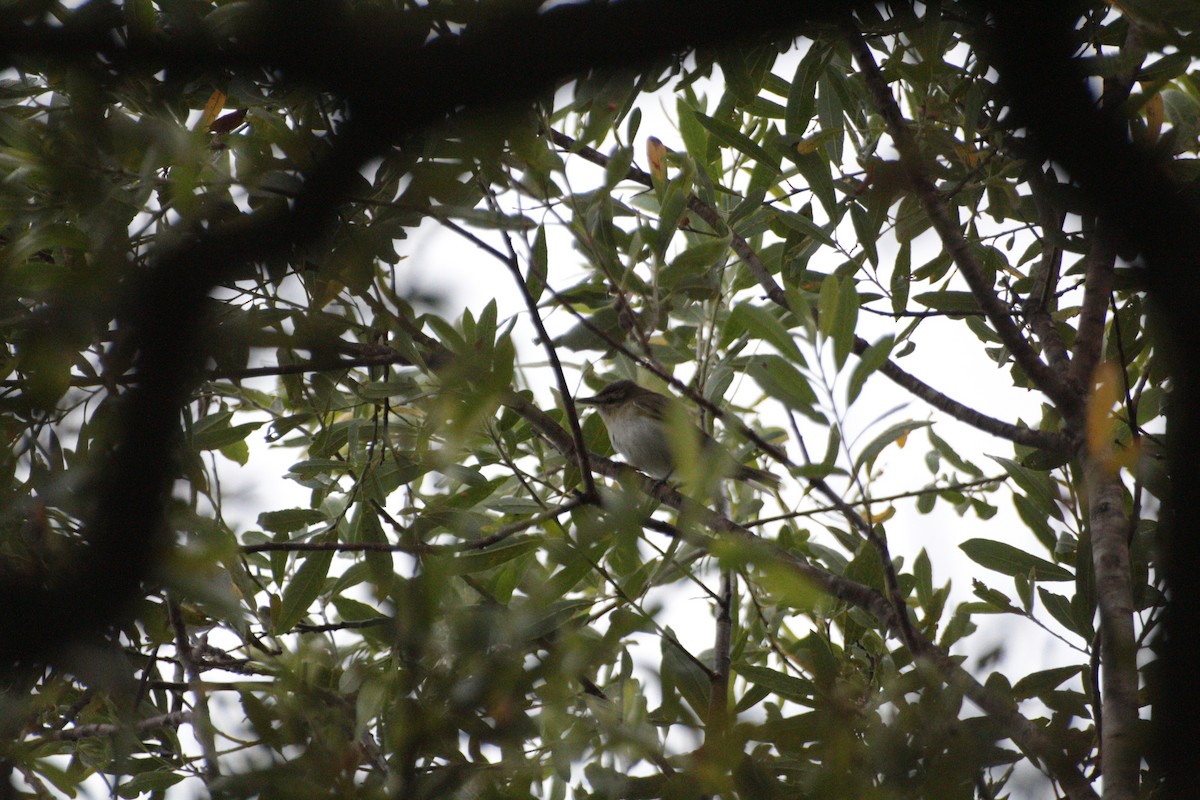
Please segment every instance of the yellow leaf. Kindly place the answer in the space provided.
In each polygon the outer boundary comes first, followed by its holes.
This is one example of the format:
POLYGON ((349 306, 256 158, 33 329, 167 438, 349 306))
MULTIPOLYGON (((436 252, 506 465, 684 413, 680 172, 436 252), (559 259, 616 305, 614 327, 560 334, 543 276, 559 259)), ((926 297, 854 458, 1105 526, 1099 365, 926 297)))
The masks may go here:
POLYGON ((837 127, 836 129, 822 130, 795 143, 793 146, 797 153, 801 155, 807 155, 817 151, 822 146, 828 142, 844 135, 843 129, 837 127))
POLYGON ((311 302, 318 308, 323 308, 335 299, 340 293, 345 288, 343 284, 335 280, 316 278, 312 300, 311 302))
POLYGON ((897 447, 902 449, 905 445, 907 440, 908 435, 908 431, 904 431, 895 441, 897 447))
POLYGON ((973 168, 979 165, 981 158, 978 150, 972 146, 961 144, 956 144, 954 148, 967 167, 973 168))
POLYGON ((1140 460, 1142 451, 1142 439, 1138 437, 1132 440, 1129 446, 1125 446, 1116 448, 1112 456, 1113 460, 1118 466, 1123 467, 1131 472, 1135 470, 1140 460))
POLYGON ((889 506, 881 512, 877 513, 868 510, 865 516, 867 522, 871 524, 881 523, 886 521, 896 514, 896 510, 894 506, 889 506))
POLYGON ((1088 451, 1091 457, 1098 459, 1108 472, 1115 472, 1120 466, 1113 453, 1113 407, 1120 397, 1121 385, 1121 377, 1117 368, 1113 363, 1106 361, 1097 366, 1093 379, 1093 390, 1088 399, 1086 413, 1086 438, 1088 451))
POLYGON ((205 105, 202 116, 194 130, 207 130, 212 123, 218 116, 224 108, 227 97, 225 93, 218 89, 213 91, 205 105))
POLYGON ((667 177, 666 158, 667 150, 664 144, 656 137, 650 136, 647 141, 647 153, 652 180, 657 189, 666 184, 667 177))
POLYGON ((788 607, 798 609, 815 609, 823 602, 824 596, 812 579, 798 573, 773 560, 765 560, 761 565, 762 572, 761 579, 763 587, 782 604, 788 607))

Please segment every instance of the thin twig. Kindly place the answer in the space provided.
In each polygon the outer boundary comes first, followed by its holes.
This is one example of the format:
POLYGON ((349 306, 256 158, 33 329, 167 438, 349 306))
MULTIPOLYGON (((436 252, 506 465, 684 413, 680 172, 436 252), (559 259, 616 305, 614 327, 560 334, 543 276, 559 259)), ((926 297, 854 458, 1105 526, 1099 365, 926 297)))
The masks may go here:
POLYGON ((712 672, 710 676, 710 691, 705 743, 705 747, 723 747, 727 730, 730 723, 728 702, 731 676, 731 648, 733 625, 732 613, 736 582, 736 575, 730 568, 724 568, 720 576, 721 585, 717 606, 712 672))
MULTIPOLYGON (((641 475, 643 491, 717 533, 733 537, 743 544, 740 551, 749 562, 776 564, 809 581, 826 595, 845 602, 868 613, 886 630, 899 634, 901 624, 894 605, 875 589, 813 566, 794 553, 756 536, 746 527, 736 523, 685 497, 661 481, 641 475)), ((981 709, 998 720, 1013 739, 1023 748, 1043 759, 1062 783, 1071 788, 1071 797, 1094 798, 1095 794, 1075 765, 1048 738, 1045 732, 1017 712, 1011 701, 979 683, 958 661, 917 633, 918 648, 913 654, 930 658, 949 685, 957 687, 981 709)), ((501 401, 544 435, 551 445, 569 457, 574 446, 572 437, 552 418, 535 405, 529 397, 508 391, 501 401)), ((593 457, 593 469, 604 475, 626 479, 639 473, 627 466, 601 457, 593 457)), ((431 350, 429 356, 435 356, 442 346, 422 333, 414 336, 414 341, 431 350)), ((672 535, 683 533, 678 528, 647 522, 645 526, 672 535)), ((688 536, 690 540, 707 549, 708 543, 703 537, 688 536)))
MULTIPOLYGON (((394 552, 416 555, 430 555, 449 554, 486 549, 522 531, 587 504, 583 497, 574 497, 566 502, 521 520, 503 526, 491 535, 475 540, 447 545, 419 544, 415 545, 386 542, 271 542, 243 546, 240 550, 244 553, 271 552, 394 552)), ((395 528, 404 531, 393 518, 385 515, 385 520, 395 528)))
POLYGON ((1039 356, 1012 320, 1011 311, 998 297, 986 279, 984 271, 951 215, 925 167, 920 149, 871 51, 860 32, 852 24, 845 24, 843 31, 872 98, 900 155, 900 160, 917 197, 951 257, 994 329, 1020 366, 1038 388, 1058 405, 1065 417, 1072 418, 1082 411, 1082 399, 1068 384, 1064 376, 1051 369, 1039 356))
POLYGON ((1029 272, 1033 287, 1026 297, 1023 310, 1032 329, 1040 340, 1050 365, 1061 374, 1066 374, 1070 366, 1070 358, 1052 315, 1056 296, 1054 291, 1060 278, 1063 249, 1063 214, 1051 201, 1049 188, 1051 183, 1043 173, 1040 164, 1030 162, 1026 169, 1033 198, 1040 217, 1042 249, 1042 257, 1029 272))
POLYGON ((1107 311, 1111 300, 1115 271, 1116 250, 1108 239, 1105 226, 1097 221, 1092 246, 1086 258, 1085 290, 1080 309, 1071 367, 1071 375, 1085 393, 1090 391, 1095 370, 1102 357, 1107 311))
POLYGON ((297 623, 292 630, 299 633, 320 633, 343 630, 359 630, 383 626, 393 622, 393 617, 375 617, 362 620, 352 620, 335 623, 319 624, 297 623))
POLYGON ((435 547, 430 545, 410 545, 386 542, 290 542, 271 542, 241 546, 241 552, 246 554, 268 552, 368 552, 401 553, 420 555, 432 552, 435 547))
POLYGON ((220 767, 215 741, 215 733, 209 713, 207 694, 193 652, 192 646, 179 605, 173 598, 168 598, 168 611, 175 638, 176 654, 183 668, 189 687, 194 699, 191 720, 194 731, 204 756, 204 772, 206 782, 210 783, 220 777, 220 767))
POLYGON ((566 412, 570 430, 575 443, 575 457, 578 461, 584 483, 585 496, 596 497, 596 490, 588 455, 573 398, 566 380, 557 351, 542 321, 538 307, 522 275, 514 251, 506 255, 485 242, 474 234, 447 218, 442 224, 457 233, 505 264, 515 280, 549 358, 566 412))
MULTIPOLYGON (((957 419, 990 434, 1019 444, 1055 452, 1064 452, 1072 448, 1071 441, 1062 434, 1036 430, 1011 424, 984 414, 940 392, 904 370, 889 358, 878 368, 881 374, 927 403, 957 419)), ((730 231, 731 246, 771 301, 782 308, 791 310, 785 292, 775 281, 766 265, 752 246, 735 232, 730 231)), ((577 143, 572 137, 551 129, 548 134, 555 143, 594 164, 607 167, 610 158, 593 148, 577 143)), ((564 308, 575 316, 583 325, 610 345, 657 374, 657 370, 602 330, 594 326, 568 303, 564 308)), ((714 230, 728 230, 717 211, 693 194, 688 200, 688 207, 714 230)), ((624 176, 629 180, 650 187, 652 183, 649 174, 632 165, 624 176)), ((852 349, 860 357, 871 345, 865 339, 856 336, 852 349)), ((658 375, 668 382, 673 382, 669 376, 658 375)))
MULTIPOLYGON (((956 491, 999 483, 1007 479, 1007 474, 988 478, 983 478, 973 481, 947 485, 942 487, 934 486, 890 495, 873 497, 844 502, 853 507, 869 507, 876 504, 940 493, 946 491, 956 491)), ((838 505, 828 505, 816 508, 760 518, 751 523, 747 523, 748 527, 757 527, 775 522, 791 520, 797 518, 814 516, 823 513, 840 510, 838 505)))
POLYGON ((33 732, 44 741, 75 741, 90 738, 113 736, 129 731, 141 734, 154 729, 168 727, 176 727, 193 722, 193 712, 178 711, 144 719, 128 725, 104 723, 96 723, 77 726, 66 730, 44 729, 33 732))
MULTIPOLYGON (((813 489, 828 499, 836 511, 842 514, 846 521, 865 538, 877 552, 884 574, 885 589, 894 614, 894 628, 907 648, 916 656, 932 644, 919 637, 912 625, 904 599, 900 592, 898 580, 886 541, 874 525, 868 522, 822 478, 809 478, 808 483, 813 489)), ((794 434, 800 442, 802 451, 807 455, 794 414, 789 414, 788 418, 794 434)))

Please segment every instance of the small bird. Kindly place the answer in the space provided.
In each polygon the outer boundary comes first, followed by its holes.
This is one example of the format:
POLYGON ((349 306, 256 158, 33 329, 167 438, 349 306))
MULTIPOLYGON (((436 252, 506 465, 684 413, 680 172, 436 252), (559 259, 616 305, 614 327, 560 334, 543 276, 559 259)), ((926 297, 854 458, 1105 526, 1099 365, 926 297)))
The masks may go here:
POLYGON ((609 384, 593 397, 577 398, 577 403, 594 406, 605 424, 613 447, 633 466, 656 478, 663 479, 679 472, 679 456, 716 459, 713 472, 720 477, 754 482, 771 489, 779 488, 780 479, 772 473, 741 464, 710 436, 686 418, 686 413, 675 400, 645 388, 630 380, 620 380, 609 384), (694 437, 695 448, 676 444, 670 434, 672 430, 685 432, 694 437))

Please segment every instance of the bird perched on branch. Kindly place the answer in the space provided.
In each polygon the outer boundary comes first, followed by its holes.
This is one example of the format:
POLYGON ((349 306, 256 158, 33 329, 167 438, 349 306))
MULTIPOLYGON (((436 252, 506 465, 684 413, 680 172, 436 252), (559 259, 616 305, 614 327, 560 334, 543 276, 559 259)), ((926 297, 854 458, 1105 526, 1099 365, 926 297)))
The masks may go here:
POLYGON ((728 451, 691 421, 686 411, 678 401, 643 387, 630 380, 620 380, 609 384, 593 397, 577 398, 576 402, 595 407, 606 427, 613 447, 633 466, 656 478, 693 474, 691 459, 705 459, 701 473, 746 482, 753 482, 772 490, 780 486, 780 479, 772 473, 739 463, 728 451))

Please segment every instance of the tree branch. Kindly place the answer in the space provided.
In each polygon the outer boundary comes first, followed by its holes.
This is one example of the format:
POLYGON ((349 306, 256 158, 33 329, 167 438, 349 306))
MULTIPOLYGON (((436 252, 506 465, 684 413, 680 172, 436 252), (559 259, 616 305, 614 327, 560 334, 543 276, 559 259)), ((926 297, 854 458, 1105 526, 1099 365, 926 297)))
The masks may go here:
POLYGON ((469 231, 446 218, 442 223, 503 263, 513 277, 521 294, 527 309, 538 333, 538 338, 547 354, 562 399, 574 444, 575 457, 578 461, 585 494, 589 498, 596 496, 596 490, 577 410, 563 371, 561 362, 550 336, 543 323, 537 303, 529 289, 511 246, 508 255, 500 252, 469 231))
MULTIPOLYGON (((1074 53, 1078 45, 1077 9, 1070 4, 1050 5, 1025 0, 986 3, 992 23, 977 46, 997 71, 1012 108, 1010 125, 1024 126, 1039 158, 1053 160, 1079 185, 1090 209, 1127 248, 1139 250, 1164 334, 1154 344, 1165 352, 1173 382, 1167 426, 1171 484, 1161 523, 1157 565, 1166 577, 1165 638, 1159 642, 1161 670, 1152 712, 1159 760, 1165 775, 1162 796, 1193 795, 1200 764, 1200 699, 1194 668, 1200 660, 1200 541, 1200 510, 1195 501, 1200 489, 1200 376, 1195 357, 1200 351, 1200 326, 1196 326, 1196 309, 1200 307, 1200 284, 1196 280, 1196 255, 1200 250, 1200 209, 1169 173, 1169 163, 1161 155, 1134 146, 1129 140, 1127 119, 1111 109, 1098 109, 1074 53)), ((1139 763, 1123 754, 1105 752, 1105 795, 1136 797, 1139 763)), ((1115 489, 1098 476, 1087 485, 1098 506, 1120 509, 1115 489)), ((1124 572, 1115 540, 1111 549, 1101 542, 1106 571, 1115 583, 1124 572)), ((1119 619, 1101 620, 1101 626, 1124 626, 1121 594, 1114 585, 1110 609, 1119 619)), ((1105 729, 1111 726, 1110 714, 1136 714, 1136 704, 1118 695, 1124 709, 1105 708, 1105 729)), ((1104 670, 1121 671, 1120 664, 1103 664, 1104 670)), ((1123 643, 1112 654, 1119 658, 1123 643)))
POLYGON ((744 41, 793 31, 804 22, 829 19, 852 3, 746 1, 733 17, 722 4, 696 4, 687 0, 629 0, 614 4, 560 5, 543 12, 524 10, 500 14, 455 35, 432 34, 407 14, 350 10, 336 3, 313 3, 300 15, 283 2, 249 3, 234 29, 220 37, 202 24, 159 36, 123 36, 124 15, 72 15, 63 22, 26 21, 24 8, 0 12, 0 50, 8 60, 81 66, 107 76, 115 70, 191 74, 196 70, 269 70, 284 81, 319 86, 345 97, 349 111, 324 155, 305 176, 299 196, 285 208, 263 209, 181 238, 175 247, 154 252, 153 265, 124 297, 122 340, 111 349, 116 364, 132 361, 140 382, 122 397, 114 449, 96 487, 97 507, 85 525, 88 548, 81 548, 47 581, 8 579, 0 582, 0 603, 8 612, 0 626, 0 665, 26 664, 51 657, 72 640, 103 628, 132 605, 168 545, 164 523, 179 436, 179 411, 199 380, 206 351, 204 307, 209 291, 245 264, 277 256, 320 235, 368 160, 411 133, 468 110, 480 110, 531 98, 569 77, 595 68, 636 66, 691 47, 744 41), (628 36, 629 31, 650 31, 656 36, 628 36))
MULTIPOLYGON (((874 589, 815 567, 795 554, 757 536, 744 527, 686 498, 661 482, 642 476, 644 490, 666 504, 697 520, 714 531, 732 538, 740 544, 739 553, 750 563, 770 562, 784 566, 829 596, 846 602, 870 614, 887 630, 897 635, 915 657, 930 657, 948 683, 959 687, 980 708, 1003 724, 1008 735, 1023 748, 1042 759, 1073 800, 1090 800, 1097 796, 1076 765, 1036 726, 1017 712, 1009 697, 1001 697, 975 680, 958 662, 912 628, 905 611, 898 611, 897 604, 874 589)), ((545 434, 555 446, 571 447, 571 439, 561 427, 519 394, 510 406, 545 434)), ((639 473, 624 465, 597 457, 592 462, 602 474, 617 476, 639 473)), ((870 526, 839 497, 835 507, 844 514, 848 511, 855 527, 870 526)), ((712 541, 689 536, 688 541, 712 553, 712 541)), ((672 526, 654 526, 655 530, 674 536, 681 535, 683 531, 672 526)), ((889 586, 901 609, 905 608, 893 575, 889 586)), ((886 570, 891 563, 884 548, 882 556, 886 570)))
POLYGON ((1124 487, 1116 473, 1107 468, 1102 454, 1091 454, 1085 471, 1088 493, 1088 515, 1096 597, 1101 629, 1101 648, 1103 724, 1100 754, 1106 797, 1137 798, 1141 756, 1139 725, 1138 681, 1128 532, 1129 528, 1124 507, 1124 487))
POLYGON ((1107 226, 1098 223, 1092 247, 1087 256, 1084 297, 1081 306, 1071 366, 1071 378, 1090 393, 1093 383, 1094 373, 1102 358, 1105 327, 1115 274, 1116 253, 1104 230, 1107 226))
POLYGON ((44 729, 36 732, 43 741, 77 741, 83 739, 118 735, 131 730, 139 734, 159 728, 180 726, 191 722, 193 718, 192 712, 178 711, 144 719, 130 725, 99 723, 81 725, 65 730, 44 729))
MULTIPOLYGON (((998 437, 1023 445, 1055 452, 1068 452, 1073 445, 1064 435, 1017 426, 988 416, 945 395, 904 370, 889 359, 879 368, 880 372, 895 383, 939 410, 964 423, 998 437)), ((731 231, 731 247, 748 269, 772 302, 784 309, 791 309, 785 294, 775 281, 766 265, 751 245, 742 237, 731 231)), ((596 165, 607 167, 610 158, 556 130, 550 130, 548 134, 554 143, 596 165)), ((688 197, 688 208, 715 230, 728 230, 716 210, 694 194, 688 197)), ((650 174, 632 165, 624 176, 629 180, 650 187, 652 183, 650 174)), ((866 340, 856 336, 852 350, 860 357, 871 345, 866 340)), ((621 346, 597 329, 593 331, 615 346, 621 346)))
POLYGON ((205 783, 210 784, 221 776, 218 754, 215 741, 215 732, 209 712, 207 693, 194 657, 192 645, 178 603, 172 598, 168 597, 167 602, 169 616, 175 639, 176 654, 183 669, 189 689, 193 696, 193 713, 191 719, 196 738, 200 745, 203 756, 205 783))
MULTIPOLYGON (((265 552, 369 552, 402 553, 414 555, 446 555, 487 549, 518 533, 581 507, 590 503, 585 497, 580 496, 531 516, 502 526, 494 533, 477 540, 444 545, 428 544, 413 545, 387 542, 272 542, 241 546, 240 551, 247 554, 265 552)), ((404 530, 379 504, 371 501, 394 528, 404 530)))
POLYGON ((717 600, 712 672, 710 679, 710 692, 704 743, 705 748, 723 748, 729 724, 733 721, 729 718, 729 696, 731 676, 731 647, 733 627, 733 603, 737 581, 736 576, 730 568, 723 568, 720 577, 721 585, 717 600))
POLYGON ((899 153, 902 165, 924 210, 958 269, 995 330, 1018 364, 1040 390, 1056 403, 1065 417, 1075 419, 1082 411, 1082 400, 1060 375, 1043 362, 1009 316, 1009 310, 997 297, 992 286, 985 280, 983 271, 924 166, 922 154, 868 46, 858 30, 847 23, 844 34, 876 106, 899 153))
MULTIPOLYGON (((844 502, 853 507, 869 507, 876 504, 940 493, 944 491, 956 491, 1001 483, 1008 479, 1008 475, 1000 475, 995 477, 979 479, 974 481, 952 484, 940 487, 936 486, 894 494, 867 498, 844 502)), ((787 520, 840 510, 839 505, 829 505, 799 512, 791 512, 773 517, 761 518, 755 521, 751 527, 757 527, 777 521, 787 520)))
POLYGON ((1069 356, 1051 313, 1061 269, 1063 246, 1062 214, 1055 205, 1049 191, 1050 181, 1043 173, 1040 164, 1029 163, 1026 169, 1035 205, 1039 213, 1042 236, 1042 259, 1029 271, 1033 288, 1026 297, 1023 310, 1032 330, 1041 342, 1049 364, 1060 376, 1069 375, 1069 356))
MULTIPOLYGON (((890 359, 880 366, 879 371, 895 383, 935 408, 946 413, 955 419, 979 430, 1020 445, 1041 449, 1053 453, 1070 453, 1076 448, 1073 439, 1067 434, 1030 428, 1016 425, 997 419, 950 398, 904 370, 890 359)), ((868 343, 856 337, 854 349, 856 353, 866 349, 868 343)))

